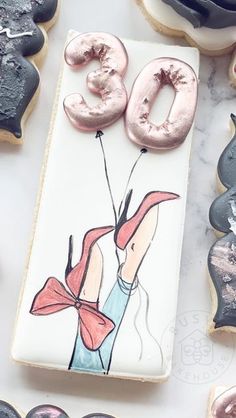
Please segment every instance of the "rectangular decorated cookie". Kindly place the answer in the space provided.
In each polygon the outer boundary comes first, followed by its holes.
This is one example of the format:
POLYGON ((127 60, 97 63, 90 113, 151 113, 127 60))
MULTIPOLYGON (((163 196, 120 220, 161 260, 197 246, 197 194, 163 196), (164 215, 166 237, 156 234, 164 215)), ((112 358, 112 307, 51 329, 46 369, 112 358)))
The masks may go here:
POLYGON ((33 239, 20 301, 12 353, 15 361, 41 367, 156 382, 164 380, 170 375, 174 333, 170 331, 170 325, 175 319, 184 223, 193 121, 197 97, 199 55, 197 49, 126 40, 121 41, 112 35, 101 33, 80 34, 70 30, 59 87, 43 172, 33 239))

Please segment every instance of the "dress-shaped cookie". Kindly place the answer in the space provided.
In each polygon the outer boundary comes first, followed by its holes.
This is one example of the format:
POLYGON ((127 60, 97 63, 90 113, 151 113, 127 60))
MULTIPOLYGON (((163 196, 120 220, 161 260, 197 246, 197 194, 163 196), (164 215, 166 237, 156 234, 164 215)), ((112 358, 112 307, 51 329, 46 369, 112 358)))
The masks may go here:
MULTIPOLYGON (((226 235, 217 240, 210 250, 208 258, 208 266, 211 279, 211 283, 213 306, 213 321, 210 327, 211 332, 217 329, 225 330, 236 331, 236 166, 235 162, 236 156, 236 134, 223 152, 219 160, 218 167, 218 176, 221 183, 225 189, 224 193, 217 198, 213 203, 210 209, 210 221, 213 227, 219 232, 226 235)), ((236 123, 236 117, 231 115, 235 130, 236 123)))
POLYGON ((41 63, 44 54, 47 42, 46 30, 50 28, 55 21, 58 7, 58 0, 44 0, 40 1, 34 0, 0 0, 0 71, 1 75, 0 84, 0 141, 8 141, 17 144, 23 142, 23 134, 24 122, 32 109, 37 95, 40 81, 39 73, 36 67, 41 63))

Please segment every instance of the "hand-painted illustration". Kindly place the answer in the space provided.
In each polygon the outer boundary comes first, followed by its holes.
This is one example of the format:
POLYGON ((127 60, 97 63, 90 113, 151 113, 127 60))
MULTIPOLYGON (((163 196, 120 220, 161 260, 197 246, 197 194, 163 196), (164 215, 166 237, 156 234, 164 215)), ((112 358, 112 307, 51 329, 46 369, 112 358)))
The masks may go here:
MULTIPOLYGON (((120 203, 118 213, 115 207, 109 176, 105 151, 102 139, 102 132, 97 132, 96 136, 100 142, 104 164, 105 177, 110 194, 111 202, 114 213, 114 226, 108 226, 91 229, 84 236, 80 261, 72 268, 73 246, 73 240, 71 235, 69 242, 68 262, 65 271, 65 279, 68 289, 54 277, 50 277, 42 288, 34 298, 30 312, 34 315, 47 315, 55 313, 72 306, 78 311, 78 330, 70 363, 68 369, 108 374, 110 369, 113 350, 119 330, 122 324, 128 303, 132 294, 142 286, 139 281, 138 274, 141 265, 155 235, 158 221, 158 205, 164 202, 177 199, 178 195, 174 193, 159 191, 150 191, 143 199, 133 216, 127 219, 129 207, 133 193, 132 189, 128 191, 130 179, 138 162, 146 152, 143 148, 131 169, 128 181, 126 185, 124 197, 120 203), (99 239, 114 230, 114 238, 113 242, 118 264, 117 276, 103 307, 99 308, 99 298, 102 285, 104 255, 98 245, 99 239), (122 263, 119 249, 125 254, 125 259, 122 263)), ((148 333, 153 337, 149 328, 147 311, 146 325, 148 333)), ((162 357, 161 345, 156 341, 157 347, 162 357)))

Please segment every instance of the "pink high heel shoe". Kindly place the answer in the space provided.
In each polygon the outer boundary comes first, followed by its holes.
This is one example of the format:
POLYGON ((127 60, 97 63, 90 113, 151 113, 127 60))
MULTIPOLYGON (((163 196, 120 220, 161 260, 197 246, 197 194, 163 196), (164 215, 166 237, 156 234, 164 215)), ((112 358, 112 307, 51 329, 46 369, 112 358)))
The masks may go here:
MULTIPOLYGON (((66 270, 66 283, 75 297, 78 297, 84 283, 88 266, 89 261, 92 248, 95 243, 103 236, 110 232, 115 228, 112 226, 101 227, 92 229, 87 232, 84 237, 83 242, 82 251, 81 255, 80 260, 72 269, 71 264, 71 255, 69 250, 69 255, 68 264, 66 270)), ((71 249, 71 242, 70 244, 70 251, 71 249)))
POLYGON ((132 195, 133 190, 130 190, 126 198, 124 208, 122 213, 120 217, 115 231, 114 238, 116 244, 119 249, 124 250, 131 239, 133 237, 139 226, 150 209, 156 205, 169 200, 173 200, 179 198, 179 195, 174 193, 159 191, 154 191, 147 193, 134 215, 129 219, 127 221, 127 214, 132 195))
POLYGON ((54 277, 50 277, 40 291, 36 295, 31 306, 30 313, 34 315, 48 315, 56 313, 70 307, 74 307, 78 314, 80 334, 85 347, 92 351, 98 349, 108 335, 115 327, 114 322, 99 310, 99 301, 93 302, 86 301, 79 297, 86 277, 86 273, 89 265, 90 256, 92 248, 98 239, 112 231, 115 227, 111 226, 90 229, 84 236, 81 257, 79 263, 73 267, 71 266, 72 254, 72 236, 70 240, 68 262, 66 269, 66 282, 68 289, 59 280, 54 277))

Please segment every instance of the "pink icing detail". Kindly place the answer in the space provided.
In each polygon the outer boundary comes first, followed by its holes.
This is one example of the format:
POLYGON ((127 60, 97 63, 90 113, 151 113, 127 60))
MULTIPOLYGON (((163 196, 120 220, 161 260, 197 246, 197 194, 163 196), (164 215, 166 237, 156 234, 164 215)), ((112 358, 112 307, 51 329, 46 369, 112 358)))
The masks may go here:
POLYGON ((84 345, 90 350, 97 350, 102 344, 104 340, 114 328, 114 322, 98 310, 98 303, 88 302, 80 299, 76 299, 68 293, 62 283, 55 278, 49 278, 43 288, 38 293, 35 298, 30 312, 35 315, 46 315, 58 312, 69 307, 75 307, 78 311, 80 323, 80 332, 84 345))
POLYGON ((90 350, 97 350, 102 344, 104 340, 114 328, 114 323, 104 314, 99 311, 98 303, 88 302, 79 298, 80 292, 83 284, 83 280, 86 274, 91 248, 97 240, 114 229, 112 226, 92 229, 84 236, 82 253, 80 261, 71 271, 66 278, 66 282, 70 291, 70 293, 60 281, 52 277, 47 280, 44 286, 35 297, 30 312, 34 315, 47 315, 55 313, 70 307, 75 307, 78 311, 80 323, 80 334, 85 346, 90 350))
POLYGON ((45 417, 56 418, 69 418, 66 412, 64 411, 60 408, 56 406, 52 405, 39 405, 31 410, 27 415, 26 418, 41 418, 45 417))
POLYGON ((82 286, 84 277, 86 273, 89 260, 89 254, 94 243, 103 236, 112 231, 115 228, 112 226, 107 226, 105 227, 101 227, 92 229, 87 232, 84 237, 83 242, 82 248, 82 252, 80 260, 74 267, 71 271, 66 278, 66 282, 69 288, 75 297, 79 296, 80 291, 82 286))
POLYGON ((162 202, 175 199, 179 197, 177 194, 166 192, 162 192, 156 191, 158 192, 151 192, 146 195, 134 215, 121 226, 117 234, 116 239, 116 244, 122 251, 126 247, 128 243, 135 233, 145 216, 152 207, 162 202))
POLYGON ((92 92, 101 96, 102 100, 99 104, 93 107, 88 106, 83 97, 78 93, 71 94, 64 99, 64 108, 67 115, 72 124, 78 129, 85 131, 95 131, 110 125, 120 118, 125 110, 127 103, 127 94, 122 79, 126 71, 128 63, 128 57, 125 47, 119 39, 110 34, 99 32, 87 33, 79 35, 72 40, 65 49, 65 59, 68 65, 76 69, 79 69, 93 59, 100 59, 101 68, 88 74, 87 79, 88 88, 92 92))
POLYGON ((125 117, 125 123, 127 132, 130 139, 139 146, 143 146, 157 150, 162 150, 174 148, 180 145, 185 139, 192 125, 195 113, 197 100, 197 90, 198 83, 196 75, 193 69, 187 64, 177 59, 171 58, 158 58, 147 64, 138 76, 134 83, 131 94, 125 117), (172 85, 175 91, 175 98, 166 121, 162 124, 158 126, 149 121, 149 115, 153 104, 161 88, 167 84, 172 85))

